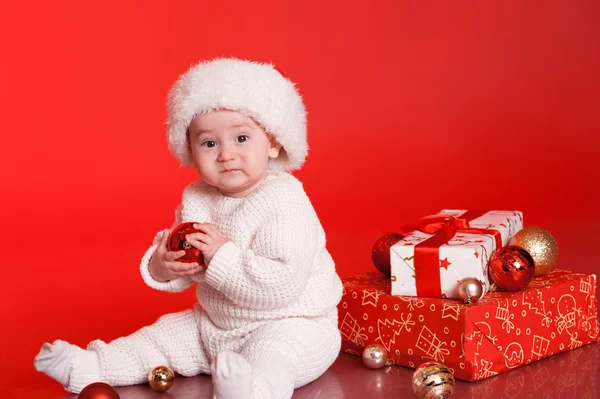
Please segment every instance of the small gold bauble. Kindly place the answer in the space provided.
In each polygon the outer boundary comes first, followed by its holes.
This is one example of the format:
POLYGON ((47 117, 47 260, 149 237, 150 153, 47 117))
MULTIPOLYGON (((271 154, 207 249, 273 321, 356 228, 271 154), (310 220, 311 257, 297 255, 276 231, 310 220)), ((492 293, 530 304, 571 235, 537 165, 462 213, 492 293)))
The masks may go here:
POLYGON ((457 285, 456 289, 457 291, 457 295, 465 304, 469 305, 479 301, 483 295, 483 286, 481 282, 477 279, 473 277, 467 277, 460 280, 457 285))
POLYGON ((169 390, 172 386, 174 382, 174 374, 172 370, 165 366, 158 366, 153 369, 148 375, 148 382, 150 386, 154 391, 163 392, 169 390))
POLYGON ((435 362, 427 362, 420 365, 413 374, 412 383, 414 392, 419 399, 447 399, 451 397, 455 384, 455 380, 449 369, 443 364, 435 362))
POLYGON ((535 276, 541 276, 547 274, 555 265, 558 259, 558 246, 552 235, 547 231, 543 229, 535 227, 527 227, 520 231, 510 238, 507 245, 511 245, 518 246, 525 249, 530 254, 534 261, 535 276))
POLYGON ((378 369, 386 365, 388 358, 388 352, 383 345, 377 343, 373 343, 365 347, 362 354, 363 363, 368 367, 372 369, 378 369))

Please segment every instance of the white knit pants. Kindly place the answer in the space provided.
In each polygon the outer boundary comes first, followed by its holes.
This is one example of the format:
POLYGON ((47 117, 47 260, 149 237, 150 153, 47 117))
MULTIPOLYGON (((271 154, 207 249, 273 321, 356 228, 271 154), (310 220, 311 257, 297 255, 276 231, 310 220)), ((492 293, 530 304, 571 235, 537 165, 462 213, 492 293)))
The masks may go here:
MULTIPOLYGON (((224 330, 214 325, 201 308, 161 316, 157 322, 126 337, 116 339, 107 344, 101 340, 92 341, 86 349, 97 352, 100 365, 101 374, 98 379, 113 386, 133 385, 146 382, 149 371, 159 365, 165 365, 183 376, 191 376, 203 373, 209 374, 211 363, 219 351, 228 350, 240 353, 253 367, 253 399, 290 398, 294 389, 313 381, 325 372, 335 360, 340 350, 341 338, 337 325, 337 314, 327 317, 311 319, 301 318, 290 318, 259 323, 235 330, 224 330)), ((79 381, 77 366, 81 362, 75 361, 70 381, 79 381)), ((67 389, 77 393, 84 387, 71 384, 67 389)))

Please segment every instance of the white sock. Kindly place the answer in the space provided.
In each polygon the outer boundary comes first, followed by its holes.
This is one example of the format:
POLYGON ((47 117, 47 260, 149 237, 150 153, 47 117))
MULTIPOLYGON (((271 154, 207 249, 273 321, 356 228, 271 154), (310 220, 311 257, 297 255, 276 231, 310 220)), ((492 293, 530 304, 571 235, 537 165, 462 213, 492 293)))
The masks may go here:
POLYGON ((37 371, 42 372, 62 384, 68 391, 78 393, 87 385, 91 383, 100 381, 100 366, 97 353, 93 351, 88 351, 62 340, 56 340, 52 344, 46 343, 42 346, 40 353, 34 358, 34 365, 37 371))
POLYGON ((56 340, 52 344, 44 343, 39 353, 34 360, 34 366, 38 372, 42 372, 59 382, 64 386, 68 386, 74 354, 73 346, 66 341, 56 340))
POLYGON ((214 397, 218 399, 250 399, 252 392, 252 367, 248 361, 242 356, 234 352, 228 351, 219 352, 211 366, 214 397))

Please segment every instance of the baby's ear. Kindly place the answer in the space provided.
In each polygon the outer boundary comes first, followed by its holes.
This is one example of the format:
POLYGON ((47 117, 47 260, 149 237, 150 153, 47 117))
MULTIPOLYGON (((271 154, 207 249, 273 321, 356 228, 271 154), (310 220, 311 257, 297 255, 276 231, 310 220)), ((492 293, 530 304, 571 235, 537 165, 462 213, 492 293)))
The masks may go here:
POLYGON ((269 150, 268 154, 270 158, 277 158, 279 154, 281 148, 281 144, 277 142, 274 135, 268 134, 269 140, 269 150))

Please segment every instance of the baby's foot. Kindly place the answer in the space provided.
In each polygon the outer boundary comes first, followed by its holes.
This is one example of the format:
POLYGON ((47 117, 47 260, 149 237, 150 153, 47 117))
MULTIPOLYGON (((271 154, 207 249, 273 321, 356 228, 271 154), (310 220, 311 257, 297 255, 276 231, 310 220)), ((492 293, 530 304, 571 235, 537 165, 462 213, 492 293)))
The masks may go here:
POLYGON ((68 386, 74 354, 72 345, 65 341, 59 340, 55 340, 53 344, 45 343, 42 347, 39 353, 34 360, 34 366, 38 372, 42 372, 59 382, 64 386, 68 386))
POLYGON ((85 350, 77 346, 61 340, 56 340, 53 344, 45 343, 42 347, 39 354, 34 358, 34 365, 37 371, 42 372, 59 382, 70 392, 78 393, 87 385, 91 383, 100 381, 100 365, 97 352, 85 350))
POLYGON ((218 353, 211 367, 214 397, 218 399, 250 399, 252 391, 252 368, 249 362, 242 356, 234 352, 228 351, 223 351, 218 353))

